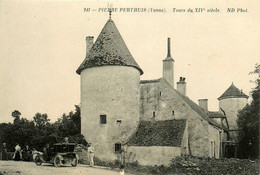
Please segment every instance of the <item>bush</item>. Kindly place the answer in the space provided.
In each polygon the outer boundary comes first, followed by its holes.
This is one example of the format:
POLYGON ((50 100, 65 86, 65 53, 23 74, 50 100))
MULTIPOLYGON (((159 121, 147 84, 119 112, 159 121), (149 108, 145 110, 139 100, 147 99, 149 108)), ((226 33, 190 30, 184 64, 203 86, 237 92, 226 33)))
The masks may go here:
POLYGON ((168 167, 163 165, 157 166, 142 166, 138 164, 138 162, 131 163, 126 164, 125 172, 126 172, 138 175, 156 175, 179 174, 185 174, 190 175, 190 174, 194 175, 198 174, 199 175, 209 175, 207 174, 216 175, 236 175, 259 174, 259 170, 258 163, 259 165, 259 160, 255 162, 245 159, 226 159, 228 158, 219 159, 204 157, 200 157, 185 156, 181 157, 177 157, 173 159, 168 167))
POLYGON ((171 168, 173 173, 174 172, 178 173, 180 172, 190 174, 188 173, 195 174, 227 174, 231 175, 242 174, 254 174, 259 172, 258 167, 258 162, 260 161, 255 162, 245 159, 229 159, 225 158, 219 159, 204 157, 195 157, 187 156, 185 157, 177 157, 173 159, 170 165, 170 169, 171 168))
POLYGON ((69 136, 69 142, 71 142, 84 145, 85 146, 89 145, 88 144, 88 143, 85 139, 83 135, 79 134, 71 136, 69 136))

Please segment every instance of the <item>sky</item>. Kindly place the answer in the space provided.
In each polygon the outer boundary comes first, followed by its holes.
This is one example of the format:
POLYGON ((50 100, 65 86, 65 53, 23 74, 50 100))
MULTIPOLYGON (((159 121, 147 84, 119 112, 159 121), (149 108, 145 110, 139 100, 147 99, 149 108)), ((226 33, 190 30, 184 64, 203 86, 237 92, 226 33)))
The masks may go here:
POLYGON ((259 61, 260 51, 259 1, 253 0, 249 3, 244 0, 229 0, 220 4, 218 0, 207 1, 182 1, 178 0, 170 1, 76 1, 10 1, 0 0, 0 122, 13 122, 12 111, 19 110, 24 118, 31 120, 36 113, 47 113, 53 123, 65 113, 76 110, 74 106, 80 104, 80 77, 75 71, 86 56, 86 49, 85 36, 92 36, 96 39, 109 17, 108 12, 101 8, 113 7, 119 10, 112 13, 112 18, 135 60, 145 73, 141 76, 142 80, 156 79, 162 77, 162 61, 167 55, 167 38, 171 37, 171 54, 174 60, 174 78, 176 83, 180 76, 186 77, 187 87, 187 96, 195 102, 199 99, 209 99, 209 110, 218 111, 218 98, 232 83, 248 95, 255 85, 249 81, 254 80, 254 76, 248 74, 259 61), (222 12, 186 12, 190 8, 203 8, 208 9, 217 8, 222 12), (247 12, 239 12, 227 13, 227 8, 240 8, 247 9, 247 12), (127 8, 141 8, 139 12, 127 12, 127 8), (185 9, 185 12, 173 12, 173 8, 180 9, 185 9), (163 12, 154 12, 161 8, 163 12))

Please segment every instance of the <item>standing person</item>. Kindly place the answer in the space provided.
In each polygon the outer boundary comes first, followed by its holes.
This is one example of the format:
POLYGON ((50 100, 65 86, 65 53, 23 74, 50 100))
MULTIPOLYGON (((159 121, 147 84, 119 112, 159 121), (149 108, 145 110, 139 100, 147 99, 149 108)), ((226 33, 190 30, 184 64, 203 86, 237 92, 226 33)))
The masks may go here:
POLYGON ((94 148, 91 143, 89 143, 88 152, 89 159, 90 163, 90 166, 94 166, 94 148))
POLYGON ((7 150, 6 143, 3 143, 2 152, 2 160, 8 160, 8 155, 7 150))
POLYGON ((125 167, 125 163, 126 153, 124 149, 122 148, 120 151, 120 156, 119 154, 120 158, 120 166, 121 166, 125 167))
POLYGON ((122 148, 120 151, 119 155, 120 167, 120 175, 124 175, 125 173, 124 174, 125 162, 125 155, 126 157, 125 153, 126 154, 124 149, 122 148))
POLYGON ((18 143, 15 147, 14 157, 13 157, 15 161, 19 161, 20 160, 22 156, 21 155, 21 148, 18 143))

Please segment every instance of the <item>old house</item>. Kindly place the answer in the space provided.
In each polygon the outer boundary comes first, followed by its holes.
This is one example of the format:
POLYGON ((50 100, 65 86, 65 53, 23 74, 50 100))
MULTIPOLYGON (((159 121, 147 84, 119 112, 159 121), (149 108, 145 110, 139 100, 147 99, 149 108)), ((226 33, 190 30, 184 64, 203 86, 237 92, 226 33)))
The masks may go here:
MULTIPOLYGON (((163 75, 160 79, 139 81, 143 71, 136 62, 128 49, 113 20, 110 18, 105 25, 95 42, 93 37, 86 37, 87 47, 87 52, 86 57, 76 72, 80 75, 81 83, 81 132, 85 137, 87 141, 92 143, 95 148, 95 154, 99 159, 110 161, 117 159, 118 154, 123 147, 127 153, 128 161, 137 161, 144 165, 169 164, 170 160, 176 156, 187 155, 213 157, 218 158, 223 156, 223 143, 227 141, 228 129, 229 125, 226 115, 218 112, 210 112, 207 108, 207 100, 199 100, 199 106, 186 96, 186 85, 185 78, 182 76, 177 84, 177 89, 174 88, 174 61, 171 56, 170 39, 168 39, 168 51, 167 56, 163 61, 163 75)), ((223 110, 227 110, 223 105, 223 110)))

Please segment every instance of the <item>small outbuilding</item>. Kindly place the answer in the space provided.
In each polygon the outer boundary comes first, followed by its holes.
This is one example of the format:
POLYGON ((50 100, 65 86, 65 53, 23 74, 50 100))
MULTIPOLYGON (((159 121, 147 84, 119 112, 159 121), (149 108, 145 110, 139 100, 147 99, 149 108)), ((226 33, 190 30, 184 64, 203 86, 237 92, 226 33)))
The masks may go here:
POLYGON ((189 154, 188 145, 188 141, 187 122, 184 118, 180 120, 175 120, 153 121, 140 121, 137 131, 135 133, 125 145, 125 148, 128 156, 129 156, 127 161, 132 162, 138 161, 141 165, 169 165, 170 161, 175 157, 180 156, 184 154, 189 154))

